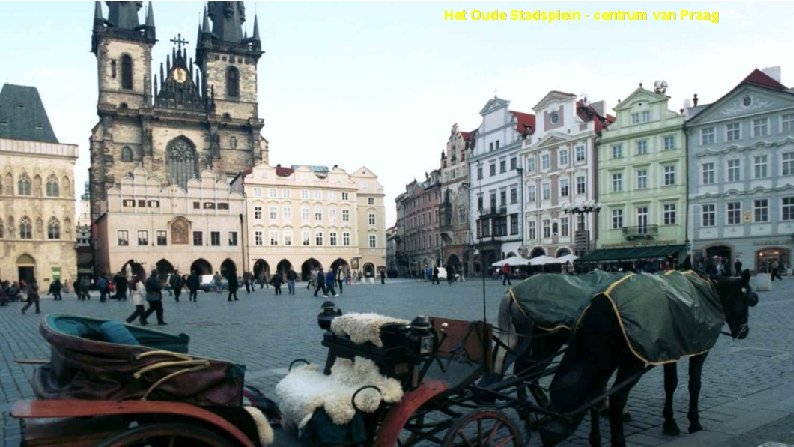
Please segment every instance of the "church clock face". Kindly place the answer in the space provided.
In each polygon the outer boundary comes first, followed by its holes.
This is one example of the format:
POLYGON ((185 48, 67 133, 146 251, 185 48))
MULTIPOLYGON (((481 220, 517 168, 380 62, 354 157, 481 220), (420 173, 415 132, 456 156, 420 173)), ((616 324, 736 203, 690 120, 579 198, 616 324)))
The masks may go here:
POLYGON ((173 70, 172 75, 175 81, 181 83, 185 82, 187 79, 187 71, 181 68, 177 68, 173 70))

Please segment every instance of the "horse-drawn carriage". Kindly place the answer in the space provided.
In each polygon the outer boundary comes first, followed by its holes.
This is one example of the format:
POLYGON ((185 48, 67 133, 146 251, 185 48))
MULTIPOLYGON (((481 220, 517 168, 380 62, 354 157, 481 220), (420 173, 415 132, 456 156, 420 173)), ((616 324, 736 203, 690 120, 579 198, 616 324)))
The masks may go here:
MULTIPOLYGON (((570 277, 562 275, 536 275, 504 297, 500 311, 501 332, 484 321, 463 321, 434 317, 400 320, 372 314, 342 314, 328 301, 318 317, 328 355, 324 366, 294 361, 287 376, 276 387, 284 430, 292 432, 311 445, 346 446, 477 445, 521 446, 533 431, 540 431, 544 444, 553 445, 570 433, 580 419, 609 396, 619 402, 610 412, 610 422, 615 422, 629 389, 654 362, 626 334, 631 322, 623 321, 615 298, 619 288, 648 295, 647 285, 627 274, 619 277, 570 277), (553 327, 541 324, 535 309, 516 298, 522 294, 541 302, 556 291, 573 297, 568 308, 540 306, 540 313, 559 314, 553 327), (619 349, 603 353, 586 351, 590 342, 602 336, 619 349), (617 383, 607 391, 606 382, 617 368, 617 383), (559 344, 549 335, 569 332, 559 344), (504 372, 510 363, 515 363, 512 376, 504 372), (592 365, 583 355, 597 359, 592 365)), ((187 339, 128 326, 138 344, 96 341, 103 321, 50 315, 42 326, 42 334, 53 346, 51 361, 37 371, 34 383, 38 400, 16 402, 12 414, 23 421, 25 445, 181 445, 190 446, 265 445, 272 441, 272 433, 261 411, 242 405, 243 366, 187 355, 187 339)), ((710 348, 727 318, 733 337, 743 338, 747 333, 747 306, 754 303, 746 278, 711 282, 691 273, 655 283, 660 290, 684 300, 696 291, 705 297, 705 303, 692 299, 697 316, 710 328, 710 334, 684 349, 710 348)), ((662 339, 660 355, 669 356, 678 346, 662 339)), ((679 316, 687 311, 665 302, 679 316)), ((601 443, 594 427, 590 443, 601 443)), ((705 357, 701 351, 684 353, 705 357)))

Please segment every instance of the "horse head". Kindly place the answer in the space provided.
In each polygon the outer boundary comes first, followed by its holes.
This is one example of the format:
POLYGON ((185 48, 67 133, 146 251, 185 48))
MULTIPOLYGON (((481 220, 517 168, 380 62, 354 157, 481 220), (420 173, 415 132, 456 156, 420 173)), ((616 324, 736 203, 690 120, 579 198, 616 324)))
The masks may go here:
POLYGON ((716 290, 726 316, 726 322, 729 327, 731 336, 735 339, 745 339, 749 333, 748 321, 749 313, 749 307, 755 306, 759 300, 758 296, 752 289, 750 285, 750 271, 745 269, 740 277, 710 276, 710 279, 716 290))

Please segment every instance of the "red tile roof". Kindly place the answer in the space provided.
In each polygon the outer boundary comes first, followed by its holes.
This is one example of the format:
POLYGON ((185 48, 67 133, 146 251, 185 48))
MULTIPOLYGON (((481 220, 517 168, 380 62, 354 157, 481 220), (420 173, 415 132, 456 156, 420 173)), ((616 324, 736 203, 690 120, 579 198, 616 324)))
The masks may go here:
POLYGON ((535 129, 535 115, 516 111, 510 111, 516 118, 517 122, 516 131, 520 134, 533 134, 535 129))
POLYGON ((599 133, 615 121, 615 117, 607 114, 606 117, 602 116, 590 104, 586 105, 581 101, 577 101, 577 114, 579 118, 586 122, 591 120, 594 121, 595 127, 595 132, 599 133))
POLYGON ((740 84, 750 84, 773 89, 778 90, 786 90, 787 88, 779 82, 774 79, 758 69, 754 69, 740 84))

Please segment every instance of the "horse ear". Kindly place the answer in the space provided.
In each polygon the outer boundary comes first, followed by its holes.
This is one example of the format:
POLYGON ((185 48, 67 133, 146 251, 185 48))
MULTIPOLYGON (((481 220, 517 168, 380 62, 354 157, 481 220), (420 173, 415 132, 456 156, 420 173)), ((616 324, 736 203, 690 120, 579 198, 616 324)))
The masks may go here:
POLYGON ((750 281, 750 273, 749 269, 745 269, 742 273, 741 280, 742 278, 742 284, 745 285, 749 285, 750 281))

